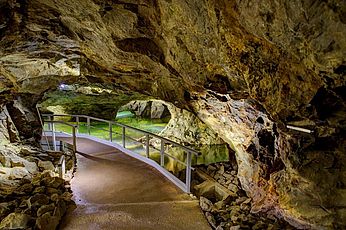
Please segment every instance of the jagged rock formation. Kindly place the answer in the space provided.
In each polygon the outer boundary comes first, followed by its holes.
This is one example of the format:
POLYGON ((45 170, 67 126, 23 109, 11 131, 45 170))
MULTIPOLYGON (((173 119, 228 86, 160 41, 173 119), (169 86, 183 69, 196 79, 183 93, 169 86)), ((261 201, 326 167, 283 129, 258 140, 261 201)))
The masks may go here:
MULTIPOLYGON (((137 92, 159 98, 196 113, 201 120, 222 137, 234 149, 239 167, 238 176, 244 189, 253 200, 253 211, 266 211, 283 218, 298 227, 329 228, 345 227, 346 212, 345 141, 346 27, 345 23, 346 2, 342 0, 313 1, 305 0, 300 2, 287 0, 273 1, 236 0, 226 1, 203 0, 199 1, 166 0, 116 1, 80 0, 34 0, 24 1, 6 0, 0 2, 0 106, 4 112, 3 105, 12 106, 14 100, 22 100, 30 112, 46 90, 55 89, 59 82, 72 83, 98 83, 109 84, 125 92, 137 92), (315 131, 312 135, 288 130, 286 124, 306 127, 315 131)), ((32 127, 16 125, 21 137, 29 138, 32 127)), ((25 121, 29 121, 31 117, 16 117, 25 121)))
POLYGON ((133 113, 138 117, 140 117, 152 119, 162 119, 167 118, 169 119, 171 115, 166 103, 162 101, 158 100, 150 100, 142 101, 144 100, 140 100, 136 101, 132 101, 121 107, 120 110, 125 111, 130 111, 133 113))

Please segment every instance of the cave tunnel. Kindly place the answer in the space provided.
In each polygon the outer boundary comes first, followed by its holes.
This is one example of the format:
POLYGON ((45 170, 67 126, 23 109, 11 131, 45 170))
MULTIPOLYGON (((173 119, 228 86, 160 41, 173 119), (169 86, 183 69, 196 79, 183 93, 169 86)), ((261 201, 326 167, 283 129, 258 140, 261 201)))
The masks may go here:
POLYGON ((310 1, 223 1, 203 0, 199 1, 163 0, 124 1, 74 0, 1 0, 0 5, 0 229, 218 229, 346 229, 346 223, 346 108, 345 104, 346 76, 346 0, 310 1))

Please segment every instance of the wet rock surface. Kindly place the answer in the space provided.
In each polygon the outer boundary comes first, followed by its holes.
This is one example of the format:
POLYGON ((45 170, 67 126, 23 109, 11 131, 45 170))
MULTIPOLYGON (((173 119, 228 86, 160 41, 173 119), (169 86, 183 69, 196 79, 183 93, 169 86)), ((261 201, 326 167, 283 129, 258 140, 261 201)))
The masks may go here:
POLYGON ((296 229, 285 221, 264 213, 255 213, 251 212, 253 200, 247 196, 245 191, 241 187, 237 174, 238 169, 236 163, 224 163, 215 163, 207 166, 203 165, 197 166, 196 170, 193 174, 193 193, 199 197, 199 203, 201 208, 204 213, 206 218, 213 229, 221 230, 252 229, 296 229))

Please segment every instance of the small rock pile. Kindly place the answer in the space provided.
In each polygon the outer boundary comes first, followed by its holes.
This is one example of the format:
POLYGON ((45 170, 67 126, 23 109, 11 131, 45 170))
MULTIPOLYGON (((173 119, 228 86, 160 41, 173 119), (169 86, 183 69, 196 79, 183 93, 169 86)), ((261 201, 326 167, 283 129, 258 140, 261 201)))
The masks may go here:
POLYGON ((216 163, 206 166, 203 165, 195 167, 198 169, 193 173, 194 194, 198 195, 200 200, 200 206, 204 213, 209 223, 213 229, 221 230, 256 229, 296 229, 284 221, 275 218, 259 214, 254 214, 250 212, 251 208, 251 198, 247 197, 245 191, 241 189, 240 183, 237 177, 237 164, 232 164, 228 163, 216 163))
MULTIPOLYGON (((49 152, 27 146, 9 144, 0 146, 0 229, 39 229, 50 230, 56 229, 61 219, 67 211, 72 210, 76 207, 73 200, 69 182, 59 178, 55 168, 62 154, 61 152, 49 152)), ((66 160, 66 169, 71 177, 74 168, 75 160, 74 155, 65 155, 66 160)))
POLYGON ((31 180, 26 178, 22 178, 19 183, 19 186, 9 194, 5 195, 0 198, 0 220, 1 218, 0 229, 26 229, 31 227, 35 227, 35 229, 56 229, 62 217, 68 210, 72 210, 75 208, 75 204, 71 199, 72 195, 68 183, 61 178, 53 176, 55 175, 49 171, 45 171, 34 176, 31 180))

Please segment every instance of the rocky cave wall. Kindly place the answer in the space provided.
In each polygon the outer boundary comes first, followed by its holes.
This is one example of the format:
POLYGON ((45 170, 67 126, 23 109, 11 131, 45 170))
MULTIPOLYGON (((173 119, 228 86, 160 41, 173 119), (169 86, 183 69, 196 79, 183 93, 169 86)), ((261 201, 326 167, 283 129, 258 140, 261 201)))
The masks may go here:
POLYGON ((40 109, 43 113, 46 112, 60 114, 80 114, 111 120, 115 118, 119 108, 123 105, 132 100, 139 98, 144 98, 148 97, 135 92, 124 93, 111 86, 99 84, 77 85, 68 85, 62 84, 55 90, 46 92, 43 98, 39 104, 40 109))
POLYGON ((265 211, 284 218, 297 227, 330 228, 345 227, 346 212, 345 139, 345 118, 346 28, 345 21, 346 4, 345 0, 295 1, 287 0, 271 1, 209 0, 193 1, 173 0, 109 1, 87 0, 31 0, 27 1, 5 0, 0 2, 0 91, 1 111, 23 98, 28 108, 34 108, 36 101, 28 99, 42 97, 43 93, 56 87, 60 82, 71 83, 97 83, 108 84, 125 92, 137 92, 172 102, 177 106, 193 112, 235 150, 239 167, 238 176, 244 189, 254 201, 252 211, 265 211), (286 123, 315 130, 312 135, 286 129, 286 123))

